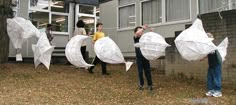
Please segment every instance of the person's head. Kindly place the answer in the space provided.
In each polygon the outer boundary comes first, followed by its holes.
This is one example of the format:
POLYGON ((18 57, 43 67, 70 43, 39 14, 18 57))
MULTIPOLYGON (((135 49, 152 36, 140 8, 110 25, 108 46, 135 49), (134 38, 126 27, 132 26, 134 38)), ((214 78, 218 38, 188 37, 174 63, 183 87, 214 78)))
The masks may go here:
POLYGON ((214 38, 213 34, 211 33, 207 33, 208 37, 210 38, 214 38))
POLYGON ((137 35, 139 35, 139 36, 143 34, 144 31, 143 28, 144 27, 138 26, 134 29, 134 33, 137 35))
POLYGON ((79 20, 76 25, 78 28, 84 28, 85 26, 85 22, 84 24, 83 20, 79 20))
POLYGON ((47 29, 52 29, 52 24, 47 24, 47 29))
POLYGON ((98 31, 101 31, 103 28, 103 24, 101 23, 97 23, 96 26, 98 31))

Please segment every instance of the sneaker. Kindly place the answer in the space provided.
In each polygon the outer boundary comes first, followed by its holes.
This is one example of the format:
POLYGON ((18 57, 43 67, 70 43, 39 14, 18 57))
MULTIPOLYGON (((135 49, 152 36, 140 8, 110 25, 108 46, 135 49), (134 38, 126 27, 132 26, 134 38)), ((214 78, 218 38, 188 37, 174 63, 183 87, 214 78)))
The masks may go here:
POLYGON ((102 75, 110 75, 110 73, 102 73, 102 75))
POLYGON ((213 96, 214 92, 214 90, 209 90, 206 94, 205 92, 206 96, 213 96))
POLYGON ((139 86, 138 89, 139 90, 144 90, 143 86, 139 86))
POLYGON ((153 90, 153 87, 152 86, 148 86, 148 90, 151 91, 153 90))
POLYGON ((213 93, 213 96, 216 97, 221 97, 222 96, 222 92, 218 91, 217 91, 213 93))

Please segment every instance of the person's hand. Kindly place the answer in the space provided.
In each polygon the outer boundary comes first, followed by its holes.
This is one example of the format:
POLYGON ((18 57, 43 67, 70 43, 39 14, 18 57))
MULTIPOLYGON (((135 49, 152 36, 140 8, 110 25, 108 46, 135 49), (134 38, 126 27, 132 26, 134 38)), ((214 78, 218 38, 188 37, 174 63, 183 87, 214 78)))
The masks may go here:
POLYGON ((93 33, 91 32, 89 32, 88 35, 89 36, 93 33))
POLYGON ((153 32, 153 28, 150 28, 149 31, 152 32, 153 32))
POLYGON ((143 27, 143 29, 147 29, 148 28, 148 24, 144 24, 143 27))

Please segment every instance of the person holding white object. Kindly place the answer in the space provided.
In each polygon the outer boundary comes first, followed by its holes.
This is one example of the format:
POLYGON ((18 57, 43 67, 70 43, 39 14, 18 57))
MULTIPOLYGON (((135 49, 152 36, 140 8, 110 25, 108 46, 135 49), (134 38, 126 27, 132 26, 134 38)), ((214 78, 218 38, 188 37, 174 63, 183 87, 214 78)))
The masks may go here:
MULTIPOLYGON (((136 60, 138 70, 139 84, 139 90, 143 90, 144 81, 143 74, 143 70, 145 75, 146 76, 148 88, 151 92, 153 88, 152 87, 153 84, 152 83, 151 70, 149 60, 146 59, 142 54, 140 48, 136 47, 135 46, 136 60)), ((140 38, 143 34, 144 31, 147 27, 147 25, 142 26, 144 27, 138 26, 134 29, 134 43, 138 43, 140 38)), ((150 31, 152 31, 151 29, 150 31)))
MULTIPOLYGON (((84 24, 83 20, 79 20, 76 25, 78 27, 76 27, 74 32, 74 36, 77 35, 83 35, 88 36, 85 30, 85 22, 84 24)), ((86 60, 86 41, 84 41, 81 46, 81 52, 84 60, 86 60)))
POLYGON ((47 24, 47 26, 46 31, 45 31, 50 44, 51 44, 51 40, 52 41, 54 37, 52 33, 52 28, 53 28, 52 24, 47 24))
MULTIPOLYGON (((222 79, 221 73, 222 65, 222 59, 218 50, 216 50, 214 51, 207 55, 208 56, 203 59, 208 58, 208 64, 209 66, 207 76, 207 85, 208 93, 207 91, 206 96, 208 96, 221 97, 222 95, 221 89, 222 87, 221 79, 222 79)), ((213 35, 211 33, 207 33, 208 37, 213 38, 213 35)))
MULTIPOLYGON (((93 65, 95 65, 93 66, 88 69, 89 73, 93 74, 92 73, 94 72, 92 71, 95 66, 99 61, 101 63, 102 71, 102 75, 110 75, 108 72, 107 74, 106 63, 102 61, 96 56, 93 61, 92 64, 93 65)), ((96 28, 97 26, 97 31, 94 35, 93 39, 94 43, 99 39, 101 39, 101 38, 105 37, 105 35, 102 31, 103 27, 103 24, 101 23, 97 23, 96 28)))

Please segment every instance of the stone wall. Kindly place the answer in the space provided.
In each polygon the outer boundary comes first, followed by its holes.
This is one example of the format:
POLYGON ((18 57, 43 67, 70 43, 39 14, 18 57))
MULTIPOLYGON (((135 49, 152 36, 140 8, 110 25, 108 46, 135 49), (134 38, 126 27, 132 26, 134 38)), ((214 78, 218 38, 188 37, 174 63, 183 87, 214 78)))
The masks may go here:
MULTIPOLYGON (((229 39, 228 54, 227 52, 226 60, 223 64, 222 71, 222 82, 228 84, 232 84, 236 87, 236 10, 232 10, 228 11, 224 11, 220 13, 222 17, 221 19, 218 12, 205 14, 200 15, 199 18, 202 20, 204 28, 206 32, 210 32, 214 35, 215 39, 213 42, 217 45, 226 37, 230 38, 229 39)), ((178 52, 174 44, 174 39, 176 38, 167 38, 167 42, 172 45, 171 47, 167 48, 166 53, 165 69, 166 75, 172 75, 177 76, 194 79, 197 79, 205 81, 206 79, 208 65, 207 58, 203 61, 197 61, 191 62, 183 59, 178 52)))

